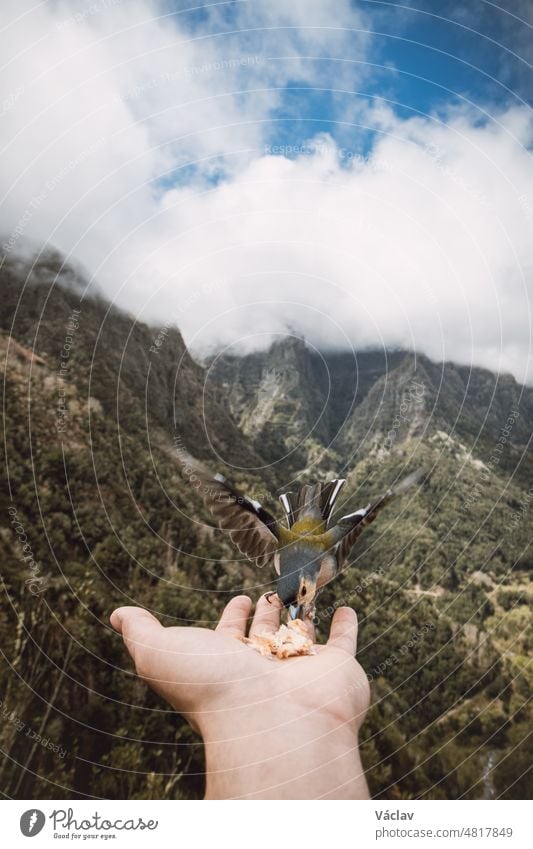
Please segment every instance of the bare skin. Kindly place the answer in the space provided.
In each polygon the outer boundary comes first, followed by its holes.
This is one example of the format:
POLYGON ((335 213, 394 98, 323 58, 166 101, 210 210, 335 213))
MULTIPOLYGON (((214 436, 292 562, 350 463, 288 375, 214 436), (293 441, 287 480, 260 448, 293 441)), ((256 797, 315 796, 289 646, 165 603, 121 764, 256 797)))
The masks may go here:
MULTIPOLYGON (((358 733, 369 704, 369 687, 365 673, 355 658, 358 620, 352 608, 338 608, 333 618, 327 645, 317 647, 317 655, 278 660, 263 657, 238 639, 245 635, 252 604, 249 598, 241 595, 228 603, 215 630, 192 627, 163 627, 148 611, 133 607, 120 607, 111 615, 111 624, 123 637, 139 675, 202 735, 206 752, 206 799, 365 799, 370 796, 359 756, 358 733)), ((250 634, 276 631, 280 624, 281 605, 277 599, 260 598, 250 628, 250 634)))

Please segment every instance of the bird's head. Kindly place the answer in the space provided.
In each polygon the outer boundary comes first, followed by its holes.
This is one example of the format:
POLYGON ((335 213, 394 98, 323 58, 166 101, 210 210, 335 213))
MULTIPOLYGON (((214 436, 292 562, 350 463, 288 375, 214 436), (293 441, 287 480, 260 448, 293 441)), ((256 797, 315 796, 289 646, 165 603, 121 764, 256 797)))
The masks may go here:
POLYGON ((313 604, 317 590, 317 581, 320 568, 320 559, 314 551, 305 547, 290 546, 280 552, 280 573, 277 583, 277 594, 283 605, 288 609, 292 619, 301 618, 307 607, 313 604))

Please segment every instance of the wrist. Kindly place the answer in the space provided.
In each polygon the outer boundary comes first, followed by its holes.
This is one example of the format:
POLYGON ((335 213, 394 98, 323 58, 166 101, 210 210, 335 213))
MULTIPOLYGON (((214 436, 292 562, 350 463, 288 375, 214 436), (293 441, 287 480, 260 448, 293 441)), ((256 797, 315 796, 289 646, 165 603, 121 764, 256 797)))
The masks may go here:
POLYGON ((368 798, 368 791, 359 755, 356 717, 344 721, 327 709, 309 707, 296 701, 277 701, 275 705, 262 703, 220 711, 215 711, 199 723, 206 750, 206 798, 319 799, 368 798))

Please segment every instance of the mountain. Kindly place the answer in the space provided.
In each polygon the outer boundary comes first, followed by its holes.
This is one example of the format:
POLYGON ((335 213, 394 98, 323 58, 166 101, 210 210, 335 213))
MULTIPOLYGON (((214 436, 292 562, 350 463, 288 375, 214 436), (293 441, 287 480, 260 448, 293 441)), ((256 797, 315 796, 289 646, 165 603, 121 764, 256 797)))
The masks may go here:
POLYGON ((3 392, 6 475, 0 498, 3 595, 0 611, 2 721, 0 739, 5 756, 0 769, 5 794, 12 797, 196 798, 202 794, 202 751, 194 732, 132 676, 120 640, 107 625, 110 611, 120 603, 142 604, 168 623, 212 625, 228 598, 244 589, 254 596, 268 588, 218 531, 179 473, 175 449, 184 445, 276 510, 276 493, 298 481, 339 473, 347 478, 341 510, 358 508, 408 470, 421 465, 427 474, 421 488, 390 508, 362 537, 342 575, 320 596, 318 632, 323 639, 336 604, 355 605, 360 619, 360 660, 372 681, 373 705, 363 731, 363 755, 373 793, 383 798, 519 798, 531 795, 531 747, 527 740, 531 685, 531 507, 533 392, 510 377, 447 363, 441 365, 407 351, 318 352, 296 336, 280 339, 267 351, 195 362, 175 327, 150 328, 98 298, 85 295, 87 279, 52 251, 35 261, 5 261, 1 271, 0 352, 5 368, 3 392))
POLYGON ((156 430, 188 442, 193 440, 199 456, 207 456, 213 448, 232 464, 259 464, 259 457, 251 450, 222 405, 217 403, 204 383, 204 370, 192 359, 178 330, 174 327, 150 328, 100 298, 82 296, 88 284, 80 273, 65 263, 59 254, 49 251, 35 265, 6 260, 2 272, 2 297, 0 327, 44 358, 51 369, 60 371, 61 362, 69 364, 65 369, 68 381, 73 381, 102 406, 104 413, 114 417, 118 411, 121 426, 130 431, 156 430), (76 320, 69 333, 69 320, 73 315, 76 320))
POLYGON ((525 484, 533 471, 530 443, 533 414, 533 390, 519 385, 511 375, 497 376, 484 369, 433 363, 427 357, 404 351, 315 352, 301 338, 288 337, 273 344, 268 351, 252 353, 242 357, 223 355, 208 360, 208 381, 221 401, 225 398, 235 419, 257 449, 272 462, 289 459, 291 467, 311 461, 331 466, 332 453, 338 463, 350 466, 351 458, 374 456, 380 458, 405 441, 413 439, 425 441, 443 432, 450 447, 454 442, 482 460, 499 441, 508 418, 512 420, 510 434, 505 433, 498 465, 517 474, 525 484))
POLYGON ((225 398, 235 419, 253 444, 269 462, 280 462, 284 468, 292 469, 316 461, 322 456, 327 460, 357 406, 370 390, 376 380, 385 375, 389 362, 397 363, 403 354, 370 351, 350 354, 319 353, 308 347, 303 339, 295 336, 288 336, 276 342, 265 352, 256 352, 242 357, 224 354, 207 360, 208 380, 220 399, 225 398))

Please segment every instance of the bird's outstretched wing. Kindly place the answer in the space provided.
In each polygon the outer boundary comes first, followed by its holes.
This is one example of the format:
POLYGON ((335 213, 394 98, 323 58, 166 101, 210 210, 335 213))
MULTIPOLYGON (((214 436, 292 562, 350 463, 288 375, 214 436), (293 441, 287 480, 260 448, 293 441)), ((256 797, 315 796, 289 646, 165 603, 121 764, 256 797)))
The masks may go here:
POLYGON ((183 475, 202 497, 221 529, 229 533, 230 537, 241 553, 251 560, 255 560, 259 567, 265 566, 274 555, 279 544, 277 523, 275 518, 258 502, 248 498, 240 493, 221 475, 213 475, 206 467, 188 455, 180 454, 180 462, 183 475))
POLYGON ((373 522, 379 512, 397 496, 403 493, 411 487, 420 482, 423 476, 423 469, 418 469, 391 488, 375 502, 362 509, 341 518, 331 532, 338 541, 335 550, 338 568, 342 567, 352 548, 366 526, 373 522))

